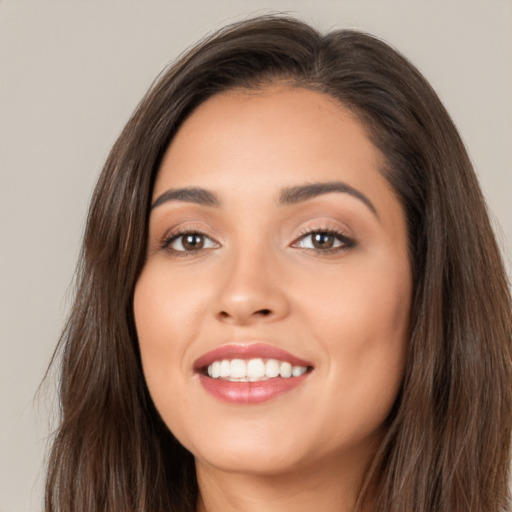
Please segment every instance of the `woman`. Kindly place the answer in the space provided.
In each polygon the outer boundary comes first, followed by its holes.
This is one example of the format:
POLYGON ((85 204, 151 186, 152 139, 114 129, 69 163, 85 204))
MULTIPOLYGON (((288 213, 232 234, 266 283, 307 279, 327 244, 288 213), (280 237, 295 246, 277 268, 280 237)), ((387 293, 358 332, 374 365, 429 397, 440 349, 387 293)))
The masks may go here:
POLYGON ((61 420, 49 462, 46 510, 176 511, 287 510, 414 512, 501 511, 508 506, 507 480, 510 449, 511 399, 511 307, 506 278, 478 184, 460 138, 439 99, 415 68, 387 45, 368 35, 343 30, 323 36, 299 21, 286 18, 259 18, 226 28, 193 49, 159 79, 141 103, 112 150, 93 196, 85 236, 75 304, 62 339, 61 420))

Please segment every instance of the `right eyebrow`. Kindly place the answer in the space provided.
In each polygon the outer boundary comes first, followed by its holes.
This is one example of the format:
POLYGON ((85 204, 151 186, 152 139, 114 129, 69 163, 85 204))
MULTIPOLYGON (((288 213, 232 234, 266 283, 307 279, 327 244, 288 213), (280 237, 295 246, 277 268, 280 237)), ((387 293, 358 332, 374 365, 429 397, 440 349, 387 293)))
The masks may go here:
POLYGON ((217 196, 208 190, 196 187, 188 187, 184 188, 170 189, 158 196, 151 206, 151 210, 167 202, 175 201, 195 203, 203 206, 218 207, 220 206, 220 202, 217 196))
POLYGON ((379 217, 378 213, 374 205, 367 196, 358 190, 343 182, 339 181, 327 182, 314 183, 293 187, 283 189, 281 193, 280 200, 280 204, 296 204, 321 195, 335 192, 348 194, 356 198, 366 205, 377 218, 379 217))

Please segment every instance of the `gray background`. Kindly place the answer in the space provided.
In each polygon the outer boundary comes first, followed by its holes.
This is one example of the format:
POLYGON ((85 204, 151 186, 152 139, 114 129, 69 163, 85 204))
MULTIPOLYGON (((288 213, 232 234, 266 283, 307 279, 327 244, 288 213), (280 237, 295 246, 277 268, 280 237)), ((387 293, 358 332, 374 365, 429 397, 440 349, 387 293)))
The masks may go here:
POLYGON ((263 1, 138 1, 90 0, 84 1, 0 0, 0 231, 1 235, 0 330, 0 512, 40 510, 45 450, 51 422, 55 382, 52 378, 35 397, 73 296, 70 288, 90 193, 110 147, 145 90, 164 66, 197 40, 217 27, 247 16, 278 10, 301 16, 323 30, 338 27, 360 28, 384 38, 412 60, 431 82, 452 115, 468 147, 499 230, 509 268, 512 242, 512 97, 512 0, 456 0, 263 1))

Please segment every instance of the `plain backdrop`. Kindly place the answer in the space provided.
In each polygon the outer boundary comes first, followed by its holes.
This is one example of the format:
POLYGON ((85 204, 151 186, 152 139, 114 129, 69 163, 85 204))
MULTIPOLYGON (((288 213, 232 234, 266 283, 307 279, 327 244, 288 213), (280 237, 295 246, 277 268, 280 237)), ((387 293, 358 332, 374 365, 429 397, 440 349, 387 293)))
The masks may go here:
POLYGON ((71 302, 72 291, 70 287, 92 188, 112 144, 144 92, 163 68, 194 42, 222 25, 250 16, 277 10, 295 14, 325 31, 337 27, 358 28, 380 36, 404 53, 426 75, 449 110, 469 150, 494 217, 510 270, 512 235, 512 0, 445 0, 433 1, 411 0, 311 0, 307 1, 221 0, 158 1, 70 0, 0 0, 0 316, 0 512, 41 511, 44 459, 54 398, 55 378, 51 378, 36 396, 71 302))

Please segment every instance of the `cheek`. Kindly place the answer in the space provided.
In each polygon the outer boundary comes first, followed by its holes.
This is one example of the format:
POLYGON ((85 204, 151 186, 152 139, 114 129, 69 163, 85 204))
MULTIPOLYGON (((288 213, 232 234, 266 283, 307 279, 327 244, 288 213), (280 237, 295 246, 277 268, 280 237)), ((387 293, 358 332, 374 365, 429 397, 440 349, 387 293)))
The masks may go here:
POLYGON ((326 339, 339 340, 335 345, 344 345, 365 348, 366 342, 381 346, 386 340, 402 339, 408 333, 412 287, 412 281, 407 257, 390 251, 382 251, 382 254, 365 256, 358 254, 347 259, 344 263, 328 272, 313 274, 302 281, 303 291, 294 293, 295 297, 301 297, 303 312, 311 311, 310 322, 320 329, 328 330, 331 335, 326 339))
POLYGON ((187 418, 187 412, 194 408, 187 389, 187 381, 192 371, 187 358, 187 349, 193 339, 197 337, 199 328, 198 316, 202 307, 203 300, 200 291, 194 280, 183 280, 157 261, 153 261, 146 264, 136 286, 134 296, 134 315, 145 381, 154 404, 165 423, 176 434, 189 431, 182 424, 180 418, 187 418))
POLYGON ((173 341, 172 345, 180 344, 181 340, 191 337, 198 326, 197 321, 198 316, 207 304, 205 293, 210 287, 204 275, 198 276, 184 272, 170 272, 164 262, 155 261, 147 264, 140 276, 135 289, 134 298, 134 311, 138 335, 141 343, 156 344, 159 339, 165 340, 165 347, 173 341))
POLYGON ((348 390, 343 399, 347 410, 365 412, 371 416, 376 424, 383 420, 395 399, 402 381, 408 347, 410 308, 412 286, 407 256, 383 254, 381 258, 367 259, 363 257, 351 260, 347 258, 345 267, 341 267, 331 274, 304 283, 309 293, 303 293, 300 307, 319 344, 329 356, 326 360, 332 393, 327 399, 341 406, 339 390, 348 390))
POLYGON ((184 357, 189 340, 194 339, 198 328, 197 317, 198 311, 201 307, 201 295, 198 286, 194 286, 193 282, 184 283, 168 272, 163 271, 156 262, 147 264, 138 280, 134 295, 134 314, 144 373, 148 386, 153 397, 169 387, 171 381, 183 374, 184 366, 184 357))

